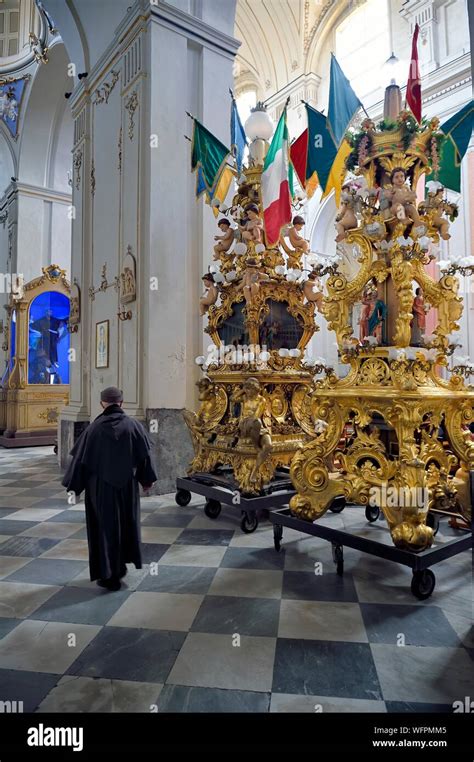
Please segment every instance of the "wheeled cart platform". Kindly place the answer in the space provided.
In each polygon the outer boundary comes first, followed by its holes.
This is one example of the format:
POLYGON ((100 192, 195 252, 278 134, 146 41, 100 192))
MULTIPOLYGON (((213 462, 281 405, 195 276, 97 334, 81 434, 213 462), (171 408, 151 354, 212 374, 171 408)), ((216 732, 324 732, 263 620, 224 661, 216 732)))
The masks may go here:
POLYGON ((176 481, 176 502, 180 507, 188 505, 193 494, 203 495, 206 499, 204 512, 210 519, 218 519, 223 504, 241 513, 241 528, 244 533, 252 533, 257 529, 259 522, 259 512, 267 516, 270 509, 276 508, 287 505, 294 494, 295 490, 287 473, 277 473, 261 494, 254 496, 245 496, 241 494, 232 478, 231 472, 224 471, 220 474, 198 473, 188 477, 179 477, 176 481))
MULTIPOLYGON (((274 545, 276 550, 280 551, 284 525, 300 532, 325 539, 332 543, 333 559, 336 565, 337 574, 342 576, 344 569, 343 547, 348 547, 410 567, 413 572, 411 590, 414 596, 422 600, 429 598, 435 587, 435 575, 429 567, 454 556, 472 547, 472 532, 459 538, 445 541, 418 553, 400 549, 388 544, 343 530, 330 527, 317 522, 312 523, 292 516, 288 507, 270 511, 269 518, 273 525, 274 545)), ((373 509, 367 508, 366 519, 372 523, 377 517, 378 508, 373 509)), ((336 513, 343 509, 340 502, 336 513)))

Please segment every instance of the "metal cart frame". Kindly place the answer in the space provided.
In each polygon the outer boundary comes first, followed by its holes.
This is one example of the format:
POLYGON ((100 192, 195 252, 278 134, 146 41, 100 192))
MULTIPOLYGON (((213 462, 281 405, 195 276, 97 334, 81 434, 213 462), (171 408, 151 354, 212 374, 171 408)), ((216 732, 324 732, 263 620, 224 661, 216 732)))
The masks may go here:
POLYGON ((259 525, 258 513, 262 512, 267 518, 269 510, 287 505, 294 494, 295 490, 287 473, 280 473, 267 485, 260 495, 252 496, 242 495, 233 480, 223 472, 223 474, 197 473, 187 477, 179 477, 176 481, 176 503, 183 507, 189 504, 192 494, 203 495, 207 500, 203 511, 210 519, 218 519, 223 504, 241 513, 241 528, 244 533, 253 533, 259 525))
MULTIPOLYGON (((455 538, 444 543, 416 553, 405 550, 339 529, 329 527, 316 522, 312 523, 295 517, 290 514, 289 508, 281 508, 270 512, 269 517, 270 521, 273 525, 274 545, 276 550, 280 550, 284 526, 291 528, 310 535, 328 540, 332 545, 333 557, 338 575, 343 576, 344 566, 343 547, 348 547, 407 566, 413 570, 411 590, 414 596, 421 600, 427 599, 433 592, 436 580, 434 574, 429 567, 454 556, 472 547, 472 532, 460 538, 455 538)), ((373 523, 378 517, 378 509, 376 508, 368 515, 366 510, 366 518, 373 523)), ((338 506, 334 512, 339 512, 343 509, 338 506)))

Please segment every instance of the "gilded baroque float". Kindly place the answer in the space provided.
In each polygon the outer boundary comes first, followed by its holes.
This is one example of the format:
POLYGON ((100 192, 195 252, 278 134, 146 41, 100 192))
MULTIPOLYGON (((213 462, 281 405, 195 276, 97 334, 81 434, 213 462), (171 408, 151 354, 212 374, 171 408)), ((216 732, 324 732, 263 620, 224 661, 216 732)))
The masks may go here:
MULTIPOLYGON (((412 115, 402 111, 395 124, 384 121, 376 127, 368 118, 351 138, 353 149, 346 163, 355 176, 343 189, 341 209, 337 222, 337 245, 357 259, 356 274, 349 277, 340 268, 327 279, 321 310, 336 335, 341 362, 349 365, 349 373, 341 379, 332 374, 309 385, 300 400, 300 419, 319 423, 319 433, 301 448, 291 462, 291 477, 297 492, 289 504, 294 515, 312 522, 322 517, 336 496, 353 503, 367 506, 374 495, 380 495, 379 506, 385 515, 394 545, 417 552, 432 545, 434 531, 427 520, 431 508, 453 509, 470 522, 471 514, 468 484, 469 470, 474 468, 474 445, 468 426, 474 419, 474 389, 464 381, 469 374, 463 364, 448 371, 448 359, 456 345, 451 334, 458 330, 463 307, 454 266, 435 276, 434 250, 440 238, 449 239, 449 222, 456 218, 456 206, 447 202, 439 183, 428 184, 427 198, 417 205, 415 190, 421 175, 435 170, 440 140, 437 118, 415 129, 412 115), (436 310, 436 325, 431 336, 426 335, 426 312, 436 310), (425 495, 426 500, 406 499, 406 495, 425 495)), ((474 271, 470 262, 461 271, 469 276, 474 271)))
MULTIPOLYGON (((321 267, 312 269, 305 280, 303 259, 310 246, 300 234, 303 220, 296 214, 291 225, 283 232, 279 243, 271 247, 266 244, 262 215, 261 182, 263 159, 268 148, 267 140, 255 139, 250 146, 249 165, 238 175, 238 187, 231 206, 219 214, 213 264, 203 278, 205 292, 201 299, 201 315, 207 315, 206 331, 212 341, 207 357, 196 358, 206 375, 198 382, 200 406, 197 412, 185 411, 184 416, 191 433, 195 454, 189 470, 190 475, 198 473, 227 474, 243 495, 258 495, 279 471, 287 471, 296 452, 313 438, 314 425, 306 416, 304 402, 313 380, 312 361, 304 355, 308 343, 317 330, 313 314, 323 298, 320 283, 321 267)), ((259 111, 259 118, 268 119, 264 111, 259 111)))

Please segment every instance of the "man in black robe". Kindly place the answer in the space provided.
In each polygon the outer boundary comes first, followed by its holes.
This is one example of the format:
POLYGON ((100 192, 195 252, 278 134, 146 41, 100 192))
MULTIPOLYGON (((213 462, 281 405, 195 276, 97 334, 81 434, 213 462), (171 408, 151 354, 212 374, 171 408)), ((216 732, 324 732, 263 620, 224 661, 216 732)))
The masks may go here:
POLYGON ((137 421, 127 416, 122 409, 123 396, 121 391, 115 387, 109 387, 101 392, 101 406, 105 409, 81 435, 71 451, 73 458, 62 482, 65 487, 78 495, 85 489, 85 504, 91 581, 98 580, 98 584, 110 590, 120 590, 120 580, 127 572, 126 563, 134 563, 136 568, 142 568, 140 544, 140 519, 139 482, 144 489, 149 489, 157 478, 151 458, 151 442, 143 426, 137 421))

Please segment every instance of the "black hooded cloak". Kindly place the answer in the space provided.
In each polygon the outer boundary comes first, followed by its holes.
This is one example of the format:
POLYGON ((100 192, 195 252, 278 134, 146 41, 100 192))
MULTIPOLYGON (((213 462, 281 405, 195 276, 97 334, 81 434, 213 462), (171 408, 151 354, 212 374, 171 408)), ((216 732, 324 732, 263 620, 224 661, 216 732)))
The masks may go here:
POLYGON ((89 553, 90 579, 95 580, 122 576, 124 564, 133 562, 137 569, 142 567, 140 544, 140 516, 139 483, 143 486, 150 486, 157 478, 151 458, 151 442, 143 426, 137 421, 127 416, 119 405, 114 404, 107 407, 80 436, 71 452, 73 458, 62 481, 67 490, 80 495, 85 489, 85 505, 89 553))

